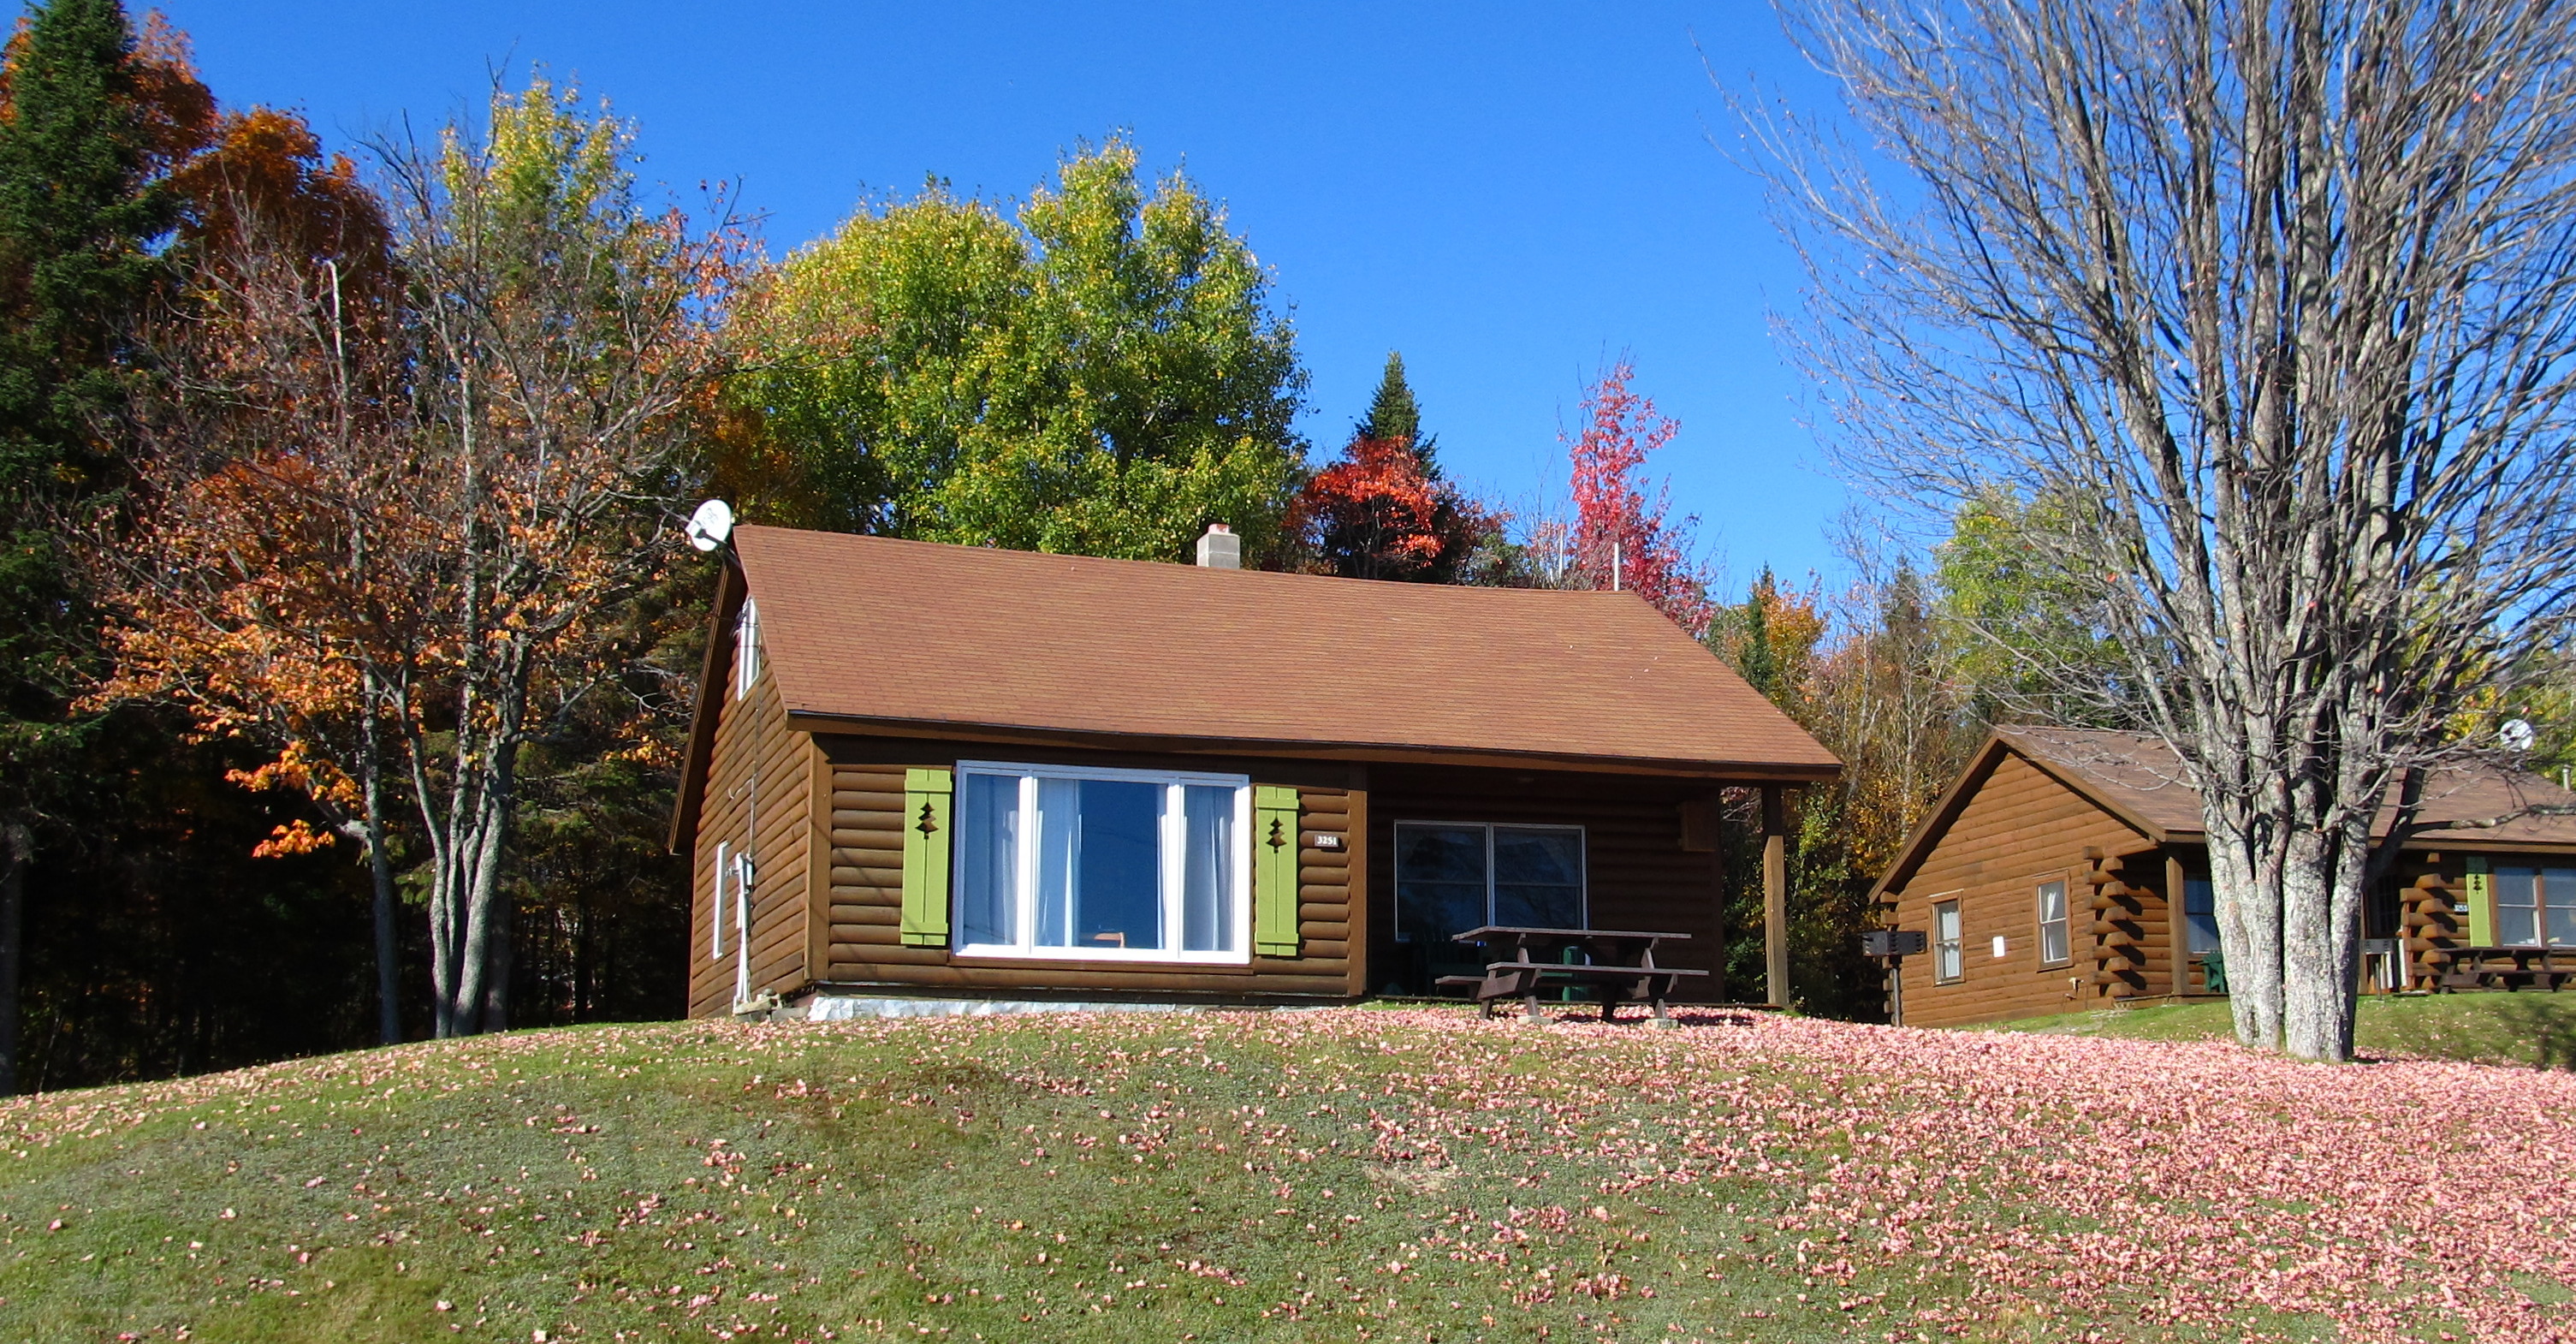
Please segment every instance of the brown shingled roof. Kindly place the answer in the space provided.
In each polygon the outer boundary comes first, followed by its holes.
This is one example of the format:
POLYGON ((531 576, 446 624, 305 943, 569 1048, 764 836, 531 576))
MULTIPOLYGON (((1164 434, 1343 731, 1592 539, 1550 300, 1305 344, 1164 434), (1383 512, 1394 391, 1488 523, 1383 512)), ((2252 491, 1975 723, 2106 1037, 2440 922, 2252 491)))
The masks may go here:
MULTIPOLYGON (((2206 842, 2198 795, 2181 777, 2176 758, 2162 740, 2143 734, 2106 730, 2041 727, 1997 728, 1916 829, 1872 889, 1875 898, 1906 884, 2006 753, 2019 755, 2157 844, 2206 842)), ((2534 774, 2464 764, 2436 772, 2426 789, 2420 815, 2430 825, 2405 842, 2413 850, 2455 845, 2474 850, 2576 851, 2576 814, 2515 815, 2534 808, 2576 808, 2576 794, 2534 774)), ((2394 816, 2382 815, 2382 835, 2394 816)))
MULTIPOLYGON (((2022 727, 1997 730, 1998 738, 2134 823, 2145 822, 2155 838, 2200 839, 2203 827, 2198 794, 2181 780, 2175 756, 2161 740, 2140 734, 2103 730, 2022 727)), ((2424 824, 2409 843, 2487 846, 2576 846, 2576 815, 2516 815, 2534 808, 2576 808, 2576 794, 2536 774, 2466 764, 2433 771, 2418 811, 2424 824)), ((2389 813, 2380 820, 2382 835, 2395 819, 2389 813)))
POLYGON ((1634 594, 1417 585, 1031 553, 746 526, 732 537, 745 582, 759 609, 765 658, 791 714, 918 730, 1022 730, 1377 752, 1495 755, 1773 778, 1827 778, 1840 767, 1834 757, 1719 661, 1634 594))

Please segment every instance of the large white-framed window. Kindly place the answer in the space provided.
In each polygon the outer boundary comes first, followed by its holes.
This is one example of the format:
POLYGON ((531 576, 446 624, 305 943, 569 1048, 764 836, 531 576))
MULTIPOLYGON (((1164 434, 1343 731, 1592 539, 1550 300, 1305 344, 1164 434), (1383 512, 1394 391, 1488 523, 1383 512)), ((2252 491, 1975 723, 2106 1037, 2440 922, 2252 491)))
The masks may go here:
POLYGON ((1252 787, 1247 776, 961 761, 956 770, 954 874, 956 950, 962 956, 1246 964, 1249 958, 1252 787))
POLYGON ((1964 978, 1963 927, 1959 901, 1955 899, 1935 901, 1932 907, 1933 915, 1932 940, 1936 983, 1954 982, 1964 978))
POLYGON ((1396 935, 1400 940, 1438 945, 1458 933, 1488 925, 1548 928, 1588 928, 1585 832, 1581 827, 1402 821, 1395 825, 1396 935))

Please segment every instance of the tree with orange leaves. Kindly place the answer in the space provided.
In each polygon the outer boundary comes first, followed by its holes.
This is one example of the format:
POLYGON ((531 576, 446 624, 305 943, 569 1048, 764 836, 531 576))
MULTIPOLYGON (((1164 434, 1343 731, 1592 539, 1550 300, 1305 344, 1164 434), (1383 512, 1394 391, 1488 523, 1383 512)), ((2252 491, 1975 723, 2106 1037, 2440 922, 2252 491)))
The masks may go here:
MULTIPOLYGON (((635 198, 627 127, 540 80, 518 95, 495 92, 487 134, 453 126, 435 147, 385 146, 395 286, 352 284, 365 268, 316 254, 314 212, 289 229, 270 226, 258 193, 279 183, 250 167, 230 175, 233 226, 213 212, 200 274, 210 299, 162 421, 149 498, 123 570, 120 691, 181 698, 209 731, 248 732, 280 744, 279 757, 244 782, 291 784, 365 825, 379 855, 390 794, 415 816, 426 859, 435 1033, 448 1037, 506 1025, 509 931, 500 889, 520 797, 522 754, 617 671, 619 604, 663 575, 679 541, 671 507, 693 483, 685 433, 712 367, 713 331, 734 262, 731 236, 644 211, 635 198)), ((307 160, 297 192, 326 196, 336 174, 307 160)), ((371 232, 353 208, 326 253, 371 232)), ((289 827, 276 845, 322 843, 289 827)), ((243 139, 269 134, 243 120, 243 139)))
POLYGON ((1419 409, 1399 353, 1390 353, 1367 415, 1357 426, 1342 458, 1311 477, 1292 500, 1284 525, 1288 563, 1346 577, 1445 583, 1476 582, 1486 554, 1501 540, 1504 517, 1478 504, 1443 476, 1432 454, 1432 439, 1421 434, 1419 409))
POLYGON ((431 547, 406 555, 395 571, 426 623, 413 677, 397 686, 393 712, 427 857, 435 1030, 451 1036, 506 1026, 510 925, 499 893, 521 795, 520 753, 616 675, 620 604, 660 578, 682 547, 675 507, 695 485, 690 420, 715 369, 716 335, 739 263, 738 237, 723 219, 696 229, 676 211, 650 213, 636 197, 630 124, 584 106, 576 92, 536 79, 517 95, 496 89, 485 133, 452 125, 435 148, 387 146, 387 182, 404 281, 409 439, 427 468, 412 477, 411 512, 430 523, 431 547))
POLYGON ((158 391, 136 414, 133 529, 89 548, 101 589, 117 619, 108 629, 117 669, 91 702, 146 698, 179 703, 205 736, 251 738, 278 753, 268 764, 232 776, 253 789, 292 787, 309 797, 333 829, 286 824, 258 848, 263 856, 306 852, 344 836, 361 845, 373 886, 380 1040, 401 1040, 384 728, 398 688, 416 671, 417 615, 386 561, 433 545, 411 510, 404 374, 383 217, 344 161, 326 162, 299 121, 266 112, 227 118, 220 146, 192 168, 189 310, 163 327, 158 391))

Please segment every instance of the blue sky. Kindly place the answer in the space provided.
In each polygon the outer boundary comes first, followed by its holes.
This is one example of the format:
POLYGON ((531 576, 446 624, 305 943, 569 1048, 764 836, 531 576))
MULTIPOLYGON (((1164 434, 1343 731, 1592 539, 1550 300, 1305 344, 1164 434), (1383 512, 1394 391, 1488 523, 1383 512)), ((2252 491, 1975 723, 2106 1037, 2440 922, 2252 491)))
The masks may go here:
POLYGON ((165 0, 219 98, 301 108, 327 138, 345 144, 409 118, 421 130, 483 99, 495 68, 514 78, 539 62, 641 123, 645 174, 693 198, 702 180, 735 180, 775 255, 830 229, 864 197, 911 190, 933 173, 968 191, 1015 198, 1047 176, 1063 149, 1124 127, 1156 169, 1184 162, 1275 274, 1314 381, 1304 431, 1326 455, 1348 436, 1389 349, 1401 349, 1450 472, 1507 504, 1565 495, 1558 428, 1573 422, 1583 383, 1608 356, 1631 352, 1644 390, 1683 430, 1652 466, 1670 479, 1675 514, 1697 514, 1704 551, 1736 586, 1765 563, 1791 576, 1840 570, 1826 534, 1848 499, 1821 462, 1801 417, 1800 385, 1773 350, 1766 311, 1798 303, 1796 264, 1763 217, 1758 187, 1709 143, 1734 133, 1702 60, 1729 77, 1753 73, 1808 101, 1826 92, 1781 40, 1768 5, 1152 5, 489 3, 324 4, 271 0, 165 0))

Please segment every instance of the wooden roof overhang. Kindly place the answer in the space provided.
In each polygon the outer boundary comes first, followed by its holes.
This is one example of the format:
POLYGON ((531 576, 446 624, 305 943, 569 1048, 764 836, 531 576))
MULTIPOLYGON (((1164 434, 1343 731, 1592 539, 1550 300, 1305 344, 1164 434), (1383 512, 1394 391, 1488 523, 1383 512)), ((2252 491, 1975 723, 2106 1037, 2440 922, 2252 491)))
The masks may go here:
POLYGON ((794 712, 787 717, 790 728, 810 734, 851 734, 1179 755, 1198 754, 1377 763, 1395 763, 1529 769, 1701 779, 1718 786, 1794 785, 1827 782, 1838 776, 1839 766, 1624 757, 1530 751, 1478 751, 1404 744, 1239 737, 1154 735, 1053 729, 1043 726, 900 719, 794 712))
POLYGON ((748 591, 738 562, 727 549, 719 575, 683 759, 679 793, 666 843, 666 853, 685 854, 692 848, 713 749, 721 693, 730 664, 730 631, 748 591))

